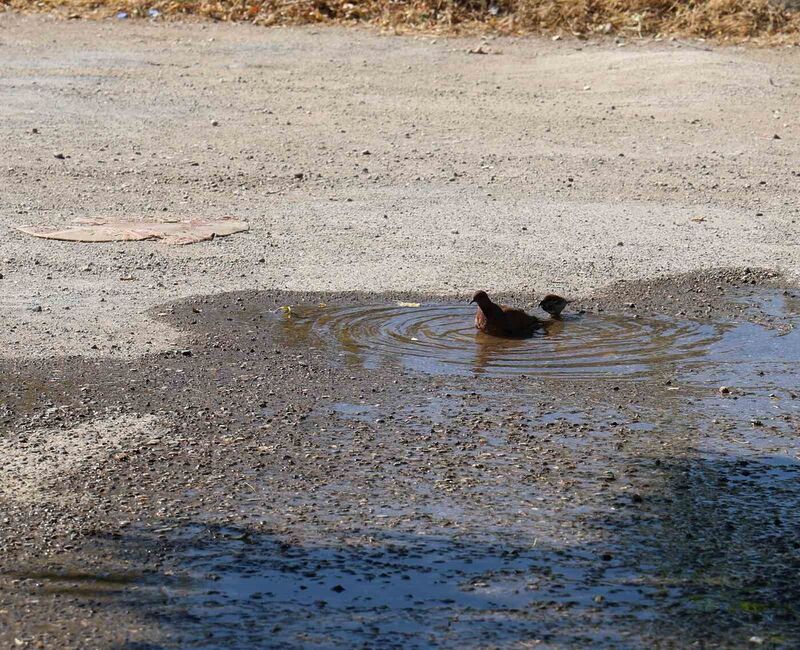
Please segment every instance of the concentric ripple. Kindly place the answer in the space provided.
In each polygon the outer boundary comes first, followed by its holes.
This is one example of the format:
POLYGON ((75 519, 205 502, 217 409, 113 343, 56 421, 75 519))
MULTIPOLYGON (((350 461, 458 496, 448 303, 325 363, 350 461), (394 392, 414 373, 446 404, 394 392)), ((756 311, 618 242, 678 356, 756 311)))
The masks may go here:
POLYGON ((528 339, 500 339, 477 332, 473 325, 474 309, 459 305, 434 305, 407 306, 390 304, 321 308, 310 311, 293 311, 289 319, 304 329, 311 327, 319 336, 336 344, 347 361, 375 367, 383 363, 398 362, 406 368, 435 373, 514 375, 525 374, 573 378, 589 378, 599 376, 638 376, 669 370, 668 365, 699 358, 722 336, 722 327, 685 320, 629 318, 592 315, 570 317, 563 321, 549 321, 545 330, 528 339))

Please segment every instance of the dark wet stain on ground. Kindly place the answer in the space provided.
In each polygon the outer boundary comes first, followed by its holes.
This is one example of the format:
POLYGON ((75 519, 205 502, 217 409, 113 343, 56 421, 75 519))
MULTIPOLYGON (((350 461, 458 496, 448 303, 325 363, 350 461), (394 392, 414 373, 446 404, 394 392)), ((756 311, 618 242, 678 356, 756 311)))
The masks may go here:
MULTIPOLYGON (((62 360, 38 369, 6 364, 1 381, 9 397, 0 418, 7 435, 20 436, 42 426, 69 428, 82 421, 124 411, 168 423, 167 431, 116 457, 94 460, 93 471, 53 482, 52 490, 83 495, 71 510, 8 503, 5 537, 14 566, 2 565, 20 594, 29 590, 50 613, 87 603, 112 618, 124 611, 156 631, 159 647, 499 647, 537 645, 556 647, 743 646, 792 647, 800 637, 800 594, 795 577, 800 567, 800 397, 800 348, 797 301, 791 291, 760 289, 729 295, 744 318, 694 320, 661 315, 587 313, 567 319, 546 335, 514 343, 481 340, 471 329, 465 307, 401 298, 420 307, 348 296, 231 295, 170 306, 166 312, 188 332, 185 347, 147 360, 110 362, 62 360), (79 551, 100 569, 77 568, 64 558, 79 551), (15 522, 41 527, 42 535, 21 533, 15 522), (133 576, 133 586, 101 577, 133 576), (138 589, 139 608, 128 596, 138 589)), ((126 633, 115 642, 140 649, 147 635, 126 633)))

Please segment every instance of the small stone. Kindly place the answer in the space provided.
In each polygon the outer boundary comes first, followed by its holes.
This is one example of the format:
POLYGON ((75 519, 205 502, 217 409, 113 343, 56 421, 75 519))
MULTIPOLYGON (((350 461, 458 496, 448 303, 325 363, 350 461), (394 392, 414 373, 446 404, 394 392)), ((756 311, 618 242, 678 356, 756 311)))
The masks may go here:
POLYGON ((39 305, 35 305, 30 308, 30 311, 35 312, 42 312, 42 307, 39 305))
POLYGON ((213 127, 215 127, 219 126, 219 122, 217 120, 213 120, 211 123, 212 128, 213 127))
POLYGON ((340 585, 338 584, 333 587, 332 586, 332 591, 337 592, 335 593, 340 593, 346 590, 345 589, 342 585, 340 585))
POLYGON ((54 154, 54 158, 61 160, 63 160, 65 159, 65 155, 62 153, 59 152, 54 154))
POLYGON ((771 137, 775 140, 779 140, 782 138, 777 134, 775 134, 771 137))
POLYGON ((364 155, 367 156, 367 155, 371 155, 371 152, 367 149, 366 149, 361 152, 363 156, 364 155))
POLYGON ((304 177, 304 173, 302 172, 298 172, 294 173, 294 178, 300 180, 302 180, 304 177))
POLYGON ((600 558, 604 561, 610 561, 613 559, 613 555, 610 553, 606 552, 606 553, 601 554, 600 558))
POLYGON ((725 394, 730 394, 731 390, 728 386, 720 386, 718 390, 720 394, 727 395, 725 394))

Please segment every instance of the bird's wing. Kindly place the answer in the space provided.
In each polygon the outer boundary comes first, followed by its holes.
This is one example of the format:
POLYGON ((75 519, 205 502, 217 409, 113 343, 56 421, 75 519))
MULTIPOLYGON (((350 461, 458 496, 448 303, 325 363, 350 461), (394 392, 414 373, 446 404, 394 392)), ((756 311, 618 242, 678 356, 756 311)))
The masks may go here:
POLYGON ((537 318, 528 314, 522 310, 505 306, 500 307, 504 312, 506 323, 506 327, 512 332, 524 330, 533 326, 539 322, 537 318))

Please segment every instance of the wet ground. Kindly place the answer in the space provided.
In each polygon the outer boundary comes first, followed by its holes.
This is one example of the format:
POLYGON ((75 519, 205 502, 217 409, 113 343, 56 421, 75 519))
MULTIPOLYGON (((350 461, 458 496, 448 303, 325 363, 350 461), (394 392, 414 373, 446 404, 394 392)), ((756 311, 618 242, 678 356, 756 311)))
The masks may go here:
POLYGON ((234 648, 269 647, 795 647, 800 641, 800 390, 800 292, 756 273, 674 277, 669 282, 620 286, 577 304, 572 312, 529 341, 497 341, 473 332, 469 305, 409 295, 238 293, 167 305, 152 314, 186 332, 182 348, 137 360, 56 359, 50 362, 1 361, 0 456, 16 460, 3 475, 0 598, 0 639, 21 647, 234 648))

